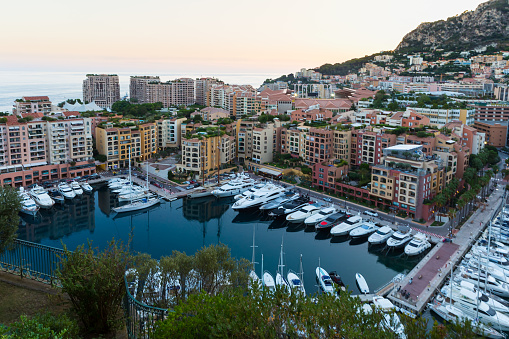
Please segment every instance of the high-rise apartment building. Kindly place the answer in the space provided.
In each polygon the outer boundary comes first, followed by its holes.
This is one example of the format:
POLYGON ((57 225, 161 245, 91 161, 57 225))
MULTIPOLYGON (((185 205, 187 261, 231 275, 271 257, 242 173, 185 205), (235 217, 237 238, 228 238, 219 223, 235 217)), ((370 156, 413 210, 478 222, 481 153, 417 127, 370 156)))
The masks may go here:
POLYGON ((215 85, 221 85, 225 84, 221 81, 217 79, 213 78, 198 78, 195 80, 196 88, 196 103, 200 105, 207 105, 209 93, 210 93, 210 88, 215 85))
POLYGON ((208 177, 212 175, 225 164, 229 164, 234 160, 235 154, 235 138, 226 134, 221 136, 214 135, 210 136, 200 136, 196 135, 182 140, 182 162, 181 167, 187 171, 192 172, 201 177, 203 172, 203 177, 208 177))
POLYGON ((136 98, 142 99, 144 103, 152 103, 161 102, 165 108, 175 106, 187 106, 195 103, 195 84, 193 79, 187 78, 182 78, 160 83, 155 77, 152 79, 146 79, 143 77, 138 77, 131 80, 131 85, 135 86, 134 90, 138 93, 136 98))
POLYGON ((176 147, 180 147, 181 143, 181 139, 182 131, 181 127, 183 122, 186 121, 186 118, 174 118, 170 119, 162 119, 157 121, 158 135, 158 148, 176 147))
POLYGON ((83 100, 86 102, 95 102, 99 106, 103 108, 110 108, 116 102, 120 100, 120 88, 118 75, 94 74, 87 74, 87 78, 83 82, 83 100))
POLYGON ((140 103, 138 104, 146 103, 150 103, 148 96, 148 92, 147 85, 150 83, 160 83, 160 79, 159 76, 130 76, 130 101, 134 103, 140 103))
POLYGON ((48 96, 25 96, 20 99, 15 100, 13 111, 14 114, 20 116, 23 114, 32 113, 42 113, 45 115, 49 114, 51 111, 52 102, 50 101, 48 96))

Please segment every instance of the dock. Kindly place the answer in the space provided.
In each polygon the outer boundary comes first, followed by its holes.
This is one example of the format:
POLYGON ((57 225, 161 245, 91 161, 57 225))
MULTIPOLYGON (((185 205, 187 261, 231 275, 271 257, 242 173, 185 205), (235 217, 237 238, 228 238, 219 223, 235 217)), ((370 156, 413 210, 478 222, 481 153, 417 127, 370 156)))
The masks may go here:
POLYGON ((462 226, 456 235, 452 242, 439 242, 390 293, 388 297, 395 305, 407 313, 418 315, 424 311, 429 301, 444 284, 446 280, 450 275, 451 269, 455 267, 462 259, 489 223, 499 212, 505 204, 504 193, 504 189, 500 188, 495 190, 488 198, 487 206, 493 206, 492 208, 488 208, 482 211, 479 207, 474 213, 462 226))

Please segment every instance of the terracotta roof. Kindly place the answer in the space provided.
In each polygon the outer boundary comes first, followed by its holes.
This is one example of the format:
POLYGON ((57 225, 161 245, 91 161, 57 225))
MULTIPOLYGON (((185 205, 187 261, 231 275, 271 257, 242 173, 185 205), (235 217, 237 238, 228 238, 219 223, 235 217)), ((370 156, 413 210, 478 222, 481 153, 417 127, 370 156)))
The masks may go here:
POLYGON ((49 97, 47 96, 25 96, 24 95, 23 100, 28 101, 49 101, 49 97))
POLYGON ((63 112, 64 116, 68 117, 77 116, 81 116, 81 113, 77 111, 65 111, 63 112))

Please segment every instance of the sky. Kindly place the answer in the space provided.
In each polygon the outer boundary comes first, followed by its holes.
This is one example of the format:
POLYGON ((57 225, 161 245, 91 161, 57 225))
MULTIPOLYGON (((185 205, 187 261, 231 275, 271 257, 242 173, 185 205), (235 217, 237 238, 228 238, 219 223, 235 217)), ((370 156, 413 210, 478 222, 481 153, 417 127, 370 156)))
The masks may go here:
POLYGON ((21 1, 3 1, 0 7, 3 14, 0 26, 0 70, 69 71, 147 72, 238 73, 291 73, 303 68, 312 68, 327 63, 334 63, 395 48, 405 34, 416 28, 420 23, 444 19, 475 8, 484 1, 474 0, 453 1, 430 0, 418 3, 406 0, 366 0, 362 1, 338 0, 249 1, 237 0, 187 0, 183 1, 137 0, 90 0, 82 2, 63 0, 25 0, 21 1))

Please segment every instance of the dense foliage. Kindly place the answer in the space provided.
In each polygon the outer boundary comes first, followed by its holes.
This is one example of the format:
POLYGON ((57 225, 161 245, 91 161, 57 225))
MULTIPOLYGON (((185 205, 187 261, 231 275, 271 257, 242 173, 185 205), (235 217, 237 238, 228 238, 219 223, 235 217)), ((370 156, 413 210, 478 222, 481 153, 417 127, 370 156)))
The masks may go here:
POLYGON ((116 101, 112 106, 112 111, 119 113, 123 115, 130 115, 136 117, 144 117, 151 113, 155 113, 155 111, 163 108, 163 104, 160 102, 155 103, 133 104, 127 101, 116 101))
POLYGON ((17 190, 7 185, 0 187, 0 254, 7 249, 17 237, 17 231, 19 222, 19 218, 18 214, 21 209, 21 199, 18 194, 17 190))
POLYGON ((16 339, 29 339, 33 338, 56 339, 72 339, 79 338, 79 330, 78 323, 64 314, 56 316, 49 313, 45 314, 39 315, 30 318, 24 315, 21 316, 19 321, 14 322, 8 327, 2 329, 0 325, 0 334, 4 334, 5 338, 16 339))

